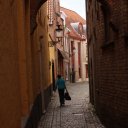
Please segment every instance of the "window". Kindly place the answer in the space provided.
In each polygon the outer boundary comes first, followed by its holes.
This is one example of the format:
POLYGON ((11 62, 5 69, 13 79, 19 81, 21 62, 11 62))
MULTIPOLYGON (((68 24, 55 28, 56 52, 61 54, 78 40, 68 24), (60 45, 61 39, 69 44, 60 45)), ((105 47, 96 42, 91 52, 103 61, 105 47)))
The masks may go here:
POLYGON ((110 29, 109 22, 110 16, 107 9, 105 5, 102 5, 101 7, 102 9, 104 21, 104 30, 105 34, 104 32, 105 38, 105 42, 108 42, 110 38, 110 29))

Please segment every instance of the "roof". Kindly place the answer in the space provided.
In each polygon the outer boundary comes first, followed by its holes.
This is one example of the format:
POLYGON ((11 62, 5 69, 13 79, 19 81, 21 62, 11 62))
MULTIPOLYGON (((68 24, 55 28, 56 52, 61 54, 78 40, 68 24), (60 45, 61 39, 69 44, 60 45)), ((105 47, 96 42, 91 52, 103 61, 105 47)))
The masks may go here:
MULTIPOLYGON (((79 40, 83 40, 82 36, 79 34, 79 27, 78 29, 79 25, 86 25, 86 20, 79 15, 79 14, 74 11, 67 9, 63 7, 61 7, 61 11, 63 11, 66 15, 67 16, 66 19, 66 27, 71 30, 70 31, 68 34, 69 36, 75 39, 79 40)), ((83 33, 85 33, 84 31, 83 33)))
POLYGON ((63 7, 61 7, 61 11, 63 11, 68 17, 69 21, 73 23, 77 22, 81 22, 82 24, 86 24, 86 20, 79 15, 79 14, 74 11, 67 9, 63 7))

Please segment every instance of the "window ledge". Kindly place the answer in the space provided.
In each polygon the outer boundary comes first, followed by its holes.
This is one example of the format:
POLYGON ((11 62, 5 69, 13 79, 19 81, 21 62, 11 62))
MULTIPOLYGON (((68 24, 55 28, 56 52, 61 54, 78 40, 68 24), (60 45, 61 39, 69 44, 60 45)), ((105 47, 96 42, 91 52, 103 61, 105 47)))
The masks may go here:
POLYGON ((101 46, 102 49, 106 49, 111 47, 112 49, 114 46, 114 41, 107 41, 109 42, 105 42, 104 45, 101 46))

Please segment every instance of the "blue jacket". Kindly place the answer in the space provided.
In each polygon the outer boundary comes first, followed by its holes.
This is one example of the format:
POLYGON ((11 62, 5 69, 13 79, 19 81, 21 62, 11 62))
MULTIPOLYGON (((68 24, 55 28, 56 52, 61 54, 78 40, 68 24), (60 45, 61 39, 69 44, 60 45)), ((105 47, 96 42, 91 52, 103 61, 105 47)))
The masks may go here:
POLYGON ((65 89, 65 83, 64 79, 60 78, 61 79, 57 79, 56 82, 56 87, 59 89, 65 89))

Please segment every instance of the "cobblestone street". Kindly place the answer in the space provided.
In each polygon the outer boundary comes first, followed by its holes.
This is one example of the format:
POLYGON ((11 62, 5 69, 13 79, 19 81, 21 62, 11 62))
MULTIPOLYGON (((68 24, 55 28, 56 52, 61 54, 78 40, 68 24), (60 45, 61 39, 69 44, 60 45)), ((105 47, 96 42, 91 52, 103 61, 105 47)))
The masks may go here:
POLYGON ((42 116, 42 117, 40 121, 39 126, 38 128, 105 128, 100 122, 97 116, 92 112, 93 110, 90 104, 89 103, 89 89, 88 82, 81 83, 69 84, 67 84, 67 87, 72 99, 71 101, 67 101, 65 102, 65 106, 60 107, 58 96, 58 95, 57 91, 53 96, 47 110, 46 114, 42 116))

